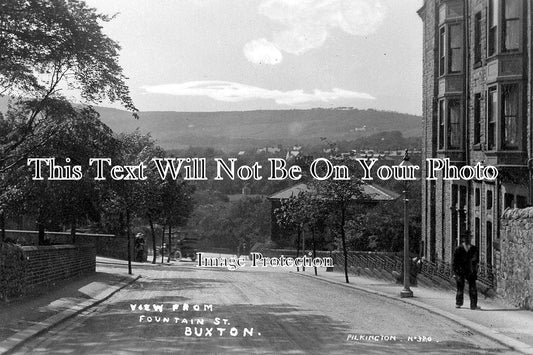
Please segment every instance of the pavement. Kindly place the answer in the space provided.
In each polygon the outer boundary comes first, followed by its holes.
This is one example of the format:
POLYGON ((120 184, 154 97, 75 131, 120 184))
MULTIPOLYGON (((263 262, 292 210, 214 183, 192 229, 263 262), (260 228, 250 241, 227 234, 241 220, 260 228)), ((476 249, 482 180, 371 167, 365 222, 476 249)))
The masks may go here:
MULTIPOLYGON (((122 289, 139 279, 140 276, 127 274, 127 262, 119 260, 97 257, 97 272, 74 281, 66 282, 42 293, 0 305, 0 354, 10 354, 26 343, 80 313, 103 302, 122 289)), ((289 272, 304 278, 314 278, 322 282, 352 288, 416 306, 448 319, 522 353, 533 354, 533 312, 518 309, 507 304, 501 299, 480 298, 479 303, 481 310, 472 311, 468 307, 468 295, 465 296, 466 307, 456 309, 454 303, 454 291, 422 286, 413 288, 414 298, 400 298, 401 286, 391 281, 381 280, 350 274, 350 284, 344 283, 344 274, 339 272, 325 272, 324 268, 318 271, 318 276, 314 276, 314 270, 308 267, 306 271, 280 270, 280 272, 289 272)), ((144 263, 142 267, 165 268, 164 264, 153 265, 144 263)), ((137 264, 133 263, 134 272, 137 264)))
POLYGON ((413 298, 400 298, 400 292, 404 286, 391 281, 360 276, 349 273, 349 285, 345 281, 345 276, 343 272, 327 272, 323 269, 318 271, 318 276, 315 276, 313 268, 306 268, 305 271, 290 271, 303 277, 319 279, 326 283, 331 283, 352 288, 410 304, 427 310, 456 322, 465 327, 480 333, 504 345, 524 354, 533 354, 533 311, 520 309, 508 304, 502 299, 497 297, 489 298, 479 294, 480 299, 478 301, 479 310, 471 310, 469 306, 468 285, 465 289, 465 305, 459 309, 455 309, 455 291, 436 287, 420 286, 411 287, 413 298))
POLYGON ((83 276, 75 280, 66 280, 61 283, 19 299, 4 303, 0 303, 0 354, 9 354, 27 342, 35 338, 67 320, 92 307, 104 301, 140 277, 127 274, 126 262, 112 259, 97 257, 97 272, 90 275, 83 276), (121 265, 121 269, 110 268, 109 265, 121 265))

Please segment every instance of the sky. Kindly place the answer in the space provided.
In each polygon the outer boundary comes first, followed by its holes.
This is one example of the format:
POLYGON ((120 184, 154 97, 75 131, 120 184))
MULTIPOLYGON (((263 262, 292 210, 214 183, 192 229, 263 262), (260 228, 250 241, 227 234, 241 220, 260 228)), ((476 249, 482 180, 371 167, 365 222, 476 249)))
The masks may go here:
POLYGON ((121 45, 120 59, 135 104, 141 111, 223 111, 269 109, 289 109, 351 107, 362 109, 371 108, 421 115, 422 97, 422 22, 416 12, 422 4, 422 0, 87 0, 88 5, 107 15, 117 14, 113 20, 103 24, 104 32, 121 45))

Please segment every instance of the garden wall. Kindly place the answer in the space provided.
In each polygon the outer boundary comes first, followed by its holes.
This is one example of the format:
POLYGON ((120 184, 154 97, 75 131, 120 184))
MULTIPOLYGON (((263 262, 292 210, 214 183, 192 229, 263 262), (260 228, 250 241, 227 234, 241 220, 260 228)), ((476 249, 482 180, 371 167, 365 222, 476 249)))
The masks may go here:
POLYGON ((497 292, 517 306, 528 309, 533 309, 533 207, 522 209, 507 209, 502 216, 500 234, 501 242, 500 261, 498 273, 497 292))
POLYGON ((60 281, 84 274, 95 272, 96 262, 95 246, 91 244, 77 245, 28 246, 21 246, 3 242, 0 246, 0 299, 6 300, 30 293, 40 288, 53 285, 60 281))

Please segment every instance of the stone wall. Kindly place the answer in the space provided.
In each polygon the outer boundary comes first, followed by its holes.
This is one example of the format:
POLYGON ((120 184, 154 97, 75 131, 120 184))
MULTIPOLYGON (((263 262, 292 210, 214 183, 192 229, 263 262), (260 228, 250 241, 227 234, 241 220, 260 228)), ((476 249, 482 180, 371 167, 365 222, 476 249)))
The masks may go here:
MULTIPOLYGON (((69 232, 53 232, 45 231, 45 237, 51 245, 68 244, 94 244, 97 255, 107 257, 127 260, 127 237, 108 234, 77 233, 74 242, 69 232)), ((6 230, 6 237, 20 245, 27 246, 38 246, 38 231, 10 230, 6 230)), ((133 252, 134 236, 131 237, 132 259, 133 257, 133 252)))
POLYGON ((0 246, 0 299, 5 300, 18 297, 44 287, 51 286, 62 280, 68 279, 80 275, 95 272, 96 260, 95 248, 93 244, 79 245, 28 246, 21 246, 3 242, 0 246))
MULTIPOLYGON (((429 157, 433 157, 436 155, 437 135, 437 123, 435 111, 436 103, 435 105, 438 88, 435 74, 436 70, 437 57, 436 14, 436 4, 435 0, 424 0, 422 8, 418 12, 423 24, 423 90, 422 105, 423 123, 422 161, 429 157)), ((422 179, 422 198, 424 202, 424 208, 422 208, 422 227, 424 244, 425 248, 424 254, 433 261, 436 257, 436 249, 435 242, 438 229, 436 216, 435 183, 422 179)), ((422 164, 422 169, 421 176, 426 176, 426 165, 422 164)))
MULTIPOLYGON (((83 235, 77 235, 75 243, 78 244, 94 244, 97 255, 112 258, 124 260, 128 260, 128 250, 127 237, 123 236, 109 236, 103 235, 99 236, 83 235)), ((130 244, 132 261, 134 258, 134 236, 132 235, 130 244)), ((145 237, 146 246, 148 246, 149 237, 145 237)))
POLYGON ((533 207, 522 209, 507 209, 502 216, 500 233, 501 239, 500 260, 499 267, 497 271, 498 278, 497 287, 497 292, 517 306, 528 309, 533 309, 533 207))

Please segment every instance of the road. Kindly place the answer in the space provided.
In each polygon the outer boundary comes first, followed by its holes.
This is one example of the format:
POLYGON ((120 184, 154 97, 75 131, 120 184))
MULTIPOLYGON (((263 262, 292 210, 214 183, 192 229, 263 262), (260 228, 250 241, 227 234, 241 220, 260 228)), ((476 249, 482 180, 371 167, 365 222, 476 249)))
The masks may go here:
MULTIPOLYGON (((448 320, 413 306, 390 299, 300 276, 285 269, 243 267, 233 271, 222 268, 198 268, 191 262, 180 262, 170 266, 157 266, 148 264, 136 268, 134 272, 142 274, 142 278, 99 305, 62 324, 20 349, 18 354, 143 354, 306 354, 335 354, 358 353, 368 354, 399 353, 460 354, 511 353, 501 345, 448 320)), ((124 265, 104 265, 108 271, 124 265)))

